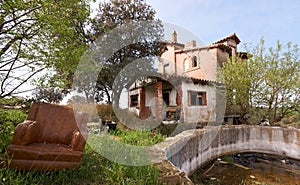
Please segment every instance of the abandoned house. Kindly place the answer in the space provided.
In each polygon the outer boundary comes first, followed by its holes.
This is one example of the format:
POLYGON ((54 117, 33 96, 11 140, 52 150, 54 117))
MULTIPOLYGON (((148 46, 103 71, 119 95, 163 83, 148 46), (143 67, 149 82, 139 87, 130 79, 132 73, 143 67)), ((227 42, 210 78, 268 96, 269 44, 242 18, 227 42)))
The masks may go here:
POLYGON ((177 42, 177 34, 174 30, 172 34, 172 40, 164 42, 166 49, 159 59, 158 64, 158 72, 162 76, 154 78, 150 78, 146 83, 137 81, 130 87, 128 105, 130 111, 142 118, 146 118, 150 116, 161 119, 165 121, 175 121, 180 120, 186 123, 194 123, 216 121, 218 118, 218 110, 217 102, 220 98, 217 93, 217 71, 218 67, 222 67, 222 63, 232 56, 243 56, 244 53, 237 52, 237 45, 241 42, 235 33, 228 36, 214 43, 204 46, 197 46, 194 40, 187 43, 183 44, 177 42))

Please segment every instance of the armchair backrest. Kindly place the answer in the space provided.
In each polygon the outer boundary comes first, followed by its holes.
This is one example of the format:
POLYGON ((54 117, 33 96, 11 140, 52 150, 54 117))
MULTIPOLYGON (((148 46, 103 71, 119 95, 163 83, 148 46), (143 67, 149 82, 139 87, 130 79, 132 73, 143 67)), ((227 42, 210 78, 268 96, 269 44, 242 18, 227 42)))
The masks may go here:
POLYGON ((76 129, 82 131, 86 126, 87 121, 88 117, 85 113, 75 111, 75 115, 72 108, 70 107, 51 104, 45 103, 38 103, 34 102, 31 107, 28 115, 27 120, 36 121, 39 126, 41 130, 36 139, 37 142, 45 142, 63 144, 67 145, 71 144, 73 134, 76 129))

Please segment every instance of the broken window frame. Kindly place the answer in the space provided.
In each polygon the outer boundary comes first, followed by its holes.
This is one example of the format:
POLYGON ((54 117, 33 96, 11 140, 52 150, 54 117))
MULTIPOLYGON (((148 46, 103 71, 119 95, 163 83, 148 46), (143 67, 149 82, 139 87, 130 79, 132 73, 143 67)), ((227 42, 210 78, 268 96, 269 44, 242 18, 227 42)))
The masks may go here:
POLYGON ((138 107, 139 103, 138 101, 139 95, 137 94, 133 94, 135 95, 130 95, 130 107, 138 107))

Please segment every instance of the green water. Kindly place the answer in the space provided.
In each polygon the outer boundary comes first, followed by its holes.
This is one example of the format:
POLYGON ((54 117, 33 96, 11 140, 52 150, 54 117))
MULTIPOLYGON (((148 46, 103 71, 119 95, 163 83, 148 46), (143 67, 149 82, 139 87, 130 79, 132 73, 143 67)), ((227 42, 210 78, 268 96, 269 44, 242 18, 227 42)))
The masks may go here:
POLYGON ((222 162, 215 160, 210 163, 203 168, 195 172, 190 178, 195 184, 204 185, 300 185, 300 162, 290 159, 286 159, 282 157, 260 154, 238 154, 240 155, 222 157, 222 162))

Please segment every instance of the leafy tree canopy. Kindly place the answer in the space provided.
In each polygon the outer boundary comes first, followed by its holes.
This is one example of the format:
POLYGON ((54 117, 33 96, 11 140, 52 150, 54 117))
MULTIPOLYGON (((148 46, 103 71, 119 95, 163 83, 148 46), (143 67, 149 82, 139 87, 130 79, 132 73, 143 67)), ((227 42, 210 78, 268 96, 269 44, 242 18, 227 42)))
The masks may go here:
MULTIPOLYGON (((112 91, 115 78, 125 66, 137 59, 143 58, 147 58, 150 66, 154 61, 152 57, 158 56, 162 49, 162 45, 159 41, 163 38, 163 28, 161 22, 155 18, 155 10, 144 1, 146 0, 112 0, 114 1, 100 3, 97 16, 92 21, 94 37, 92 50, 97 50, 97 59, 101 64, 101 71, 98 76, 96 83, 96 92, 95 96, 99 102, 105 98, 109 104, 114 99, 118 99, 116 94, 112 91), (110 56, 107 54, 113 51, 110 56), (105 42, 102 41, 105 37, 105 42)), ((122 82, 118 83, 119 93, 122 87, 128 85, 129 81, 132 82, 133 79, 124 78, 122 82)), ((134 68, 132 72, 138 73, 138 69, 143 70, 144 67, 150 68, 143 63, 136 63, 136 68, 134 68)))
MULTIPOLYGON (((50 0, 46 1, 42 0, 6 0, 0 2, 0 85, 0 98, 12 95, 18 93, 21 86, 26 83, 44 69, 56 69, 56 76, 61 76, 52 81, 53 85, 69 84, 67 78, 77 65, 79 58, 86 48, 86 43, 89 37, 85 32, 85 26, 89 13, 89 0, 72 0, 64 1, 50 0)), ((44 78, 39 81, 41 83, 52 83, 44 78)))
POLYGON ((227 107, 232 111, 244 115, 249 113, 254 114, 261 114, 257 117, 260 119, 269 119, 272 121, 277 121, 289 114, 296 111, 300 111, 299 107, 300 91, 300 55, 298 46, 294 45, 290 42, 283 46, 278 40, 277 46, 266 49, 264 45, 264 41, 262 38, 261 43, 254 47, 248 46, 245 47, 248 53, 250 54, 247 61, 242 61, 238 58, 233 58, 226 62, 221 70, 223 74, 226 85, 227 99, 227 107))

